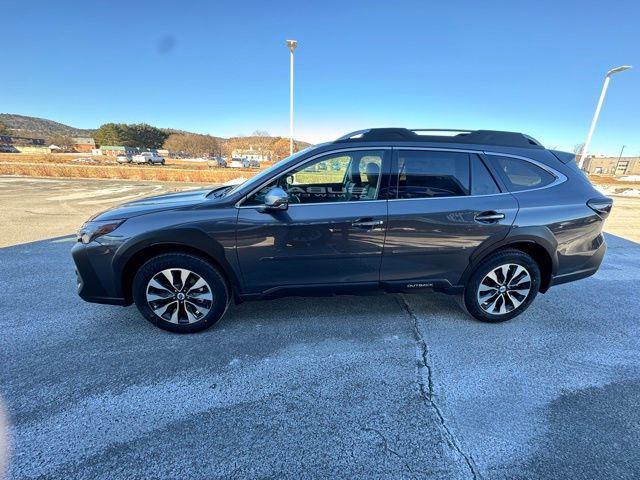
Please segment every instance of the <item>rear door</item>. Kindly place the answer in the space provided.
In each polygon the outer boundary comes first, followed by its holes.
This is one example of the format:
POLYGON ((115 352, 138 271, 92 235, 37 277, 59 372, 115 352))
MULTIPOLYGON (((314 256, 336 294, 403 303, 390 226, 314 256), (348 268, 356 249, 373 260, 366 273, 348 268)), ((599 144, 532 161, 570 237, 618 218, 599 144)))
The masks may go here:
POLYGON ((381 280, 387 287, 403 289, 410 288, 437 288, 457 285, 472 253, 485 242, 500 240, 506 236, 517 214, 518 203, 510 193, 502 191, 479 155, 472 151, 461 151, 441 149, 407 148, 394 148, 389 190, 388 221, 381 271, 381 280))
POLYGON ((382 185, 387 185, 391 148, 361 148, 337 151, 321 155, 305 162, 264 185, 246 199, 239 208, 237 231, 237 253, 247 293, 257 293, 300 286, 325 285, 343 286, 352 284, 378 286, 387 215, 387 202, 382 198, 382 185), (289 207, 286 211, 265 212, 260 208, 267 192, 277 185, 289 193, 289 207))

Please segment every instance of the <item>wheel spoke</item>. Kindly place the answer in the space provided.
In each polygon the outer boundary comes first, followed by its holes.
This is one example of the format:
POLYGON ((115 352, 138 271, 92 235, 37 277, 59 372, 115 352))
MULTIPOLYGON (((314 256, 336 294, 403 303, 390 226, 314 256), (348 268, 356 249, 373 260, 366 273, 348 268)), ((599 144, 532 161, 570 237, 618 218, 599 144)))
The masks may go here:
POLYGON ((508 284, 510 288, 514 288, 524 283, 529 283, 530 281, 530 277, 528 273, 524 272, 523 272, 517 277, 516 277, 508 284))
POLYGON ((154 308, 153 306, 151 307, 157 315, 164 318, 163 316, 167 313, 171 306, 176 305, 176 307, 178 302, 174 300, 158 307, 154 308))
POLYGON ((179 314, 180 306, 178 302, 176 302, 176 307, 173 311, 169 320, 172 323, 179 323, 179 314))
POLYGON ((185 303, 185 309, 187 313, 193 316, 193 318, 198 319, 205 315, 209 312, 209 308, 194 304, 193 302, 187 301, 185 303))
POLYGON ((188 289, 187 294, 189 294, 194 290, 196 290, 202 288, 202 287, 207 285, 205 281, 202 278, 198 277, 197 281, 188 289))
POLYGON ((507 286, 514 282, 514 280, 518 278, 522 272, 523 273, 525 271, 523 267, 519 265, 515 265, 515 269, 513 269, 513 272, 507 282, 507 286))
POLYGON ((152 288, 162 292, 166 292, 168 295, 172 295, 174 293, 165 286, 160 283, 154 278, 149 282, 149 286, 148 289, 152 288))
POLYGON ((492 287, 484 290, 480 290, 478 294, 479 297, 485 299, 489 298, 498 293, 498 289, 492 287))
POLYGON ((180 283, 180 288, 182 291, 187 284, 187 279, 188 279, 191 272, 187 270, 181 268, 180 273, 180 278, 181 284, 180 283))
POLYGON ((485 277, 485 281, 487 278, 493 281, 496 285, 500 285, 501 283, 498 279, 496 275, 496 270, 495 270, 491 272, 485 277))
POLYGON ((211 292, 205 291, 203 292, 194 292, 187 294, 187 298, 199 299, 212 301, 213 299, 211 292))
POLYGON ((521 305, 523 300, 518 299, 513 293, 508 291, 507 294, 508 299, 509 299, 512 304, 514 309, 521 305))
POLYGON ((160 275, 156 275, 156 280, 160 281, 160 278, 164 278, 175 291, 175 287, 173 275, 171 269, 166 269, 168 270, 163 270, 160 275))
POLYGON ((500 295, 500 297, 499 297, 501 301, 500 304, 499 312, 497 313, 502 314, 507 313, 505 297, 504 295, 500 295))
POLYGON ((509 269, 509 265, 504 265, 500 267, 500 272, 502 276, 502 282, 500 283, 505 283, 508 277, 509 269))
POLYGON ((152 289, 150 288, 146 294, 148 302, 156 302, 164 300, 173 300, 174 296, 172 293, 164 291, 156 291, 156 289, 152 289))

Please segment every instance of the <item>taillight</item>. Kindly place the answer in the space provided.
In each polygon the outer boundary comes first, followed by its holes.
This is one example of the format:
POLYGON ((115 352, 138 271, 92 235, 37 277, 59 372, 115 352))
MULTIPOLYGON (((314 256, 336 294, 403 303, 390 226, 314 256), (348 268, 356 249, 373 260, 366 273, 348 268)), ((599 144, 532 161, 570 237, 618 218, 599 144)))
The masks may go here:
POLYGON ((604 218, 608 216, 611 211, 613 204, 613 199, 606 197, 599 197, 601 198, 592 199, 587 201, 587 205, 593 210, 604 218))

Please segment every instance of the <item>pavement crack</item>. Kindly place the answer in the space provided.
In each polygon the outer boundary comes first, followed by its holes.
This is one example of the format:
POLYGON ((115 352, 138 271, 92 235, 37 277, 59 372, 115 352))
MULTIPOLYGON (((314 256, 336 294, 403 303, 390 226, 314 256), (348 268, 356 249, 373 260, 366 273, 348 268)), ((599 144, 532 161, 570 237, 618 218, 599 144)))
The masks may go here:
POLYGON ((403 295, 398 295, 400 306, 408 315, 412 321, 412 327, 414 338, 416 342, 417 358, 417 381, 420 394, 425 403, 433 410, 437 418, 441 432, 448 446, 461 458, 468 469, 473 480, 481 480, 482 477, 471 454, 466 453, 460 441, 452 431, 444 415, 436 397, 433 378, 433 368, 430 362, 428 346, 419 328, 418 319, 403 295))
POLYGON ((400 460, 411 475, 411 476, 415 478, 415 474, 413 470, 409 464, 404 456, 390 446, 389 442, 385 436, 380 430, 370 427, 362 427, 363 431, 376 434, 381 440, 383 445, 384 450, 394 456, 400 460))

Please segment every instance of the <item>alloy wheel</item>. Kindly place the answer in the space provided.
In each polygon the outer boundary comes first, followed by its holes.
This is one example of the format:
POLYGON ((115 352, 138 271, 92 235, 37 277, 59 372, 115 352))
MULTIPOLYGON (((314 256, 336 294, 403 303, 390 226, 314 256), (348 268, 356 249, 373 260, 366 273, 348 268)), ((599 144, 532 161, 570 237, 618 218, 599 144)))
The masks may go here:
POLYGON ((213 293, 208 283, 199 275, 189 270, 182 268, 170 268, 161 271, 152 277, 147 286, 146 293, 147 302, 152 311, 160 318, 171 323, 182 324, 189 324, 197 322, 206 316, 213 306, 213 293))
POLYGON ((525 267, 517 264, 505 264, 492 269, 482 280, 478 288, 477 295, 478 304, 487 313, 491 315, 502 315, 511 312, 519 307, 528 297, 531 291, 531 276, 525 267))

